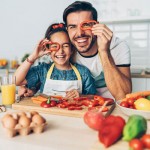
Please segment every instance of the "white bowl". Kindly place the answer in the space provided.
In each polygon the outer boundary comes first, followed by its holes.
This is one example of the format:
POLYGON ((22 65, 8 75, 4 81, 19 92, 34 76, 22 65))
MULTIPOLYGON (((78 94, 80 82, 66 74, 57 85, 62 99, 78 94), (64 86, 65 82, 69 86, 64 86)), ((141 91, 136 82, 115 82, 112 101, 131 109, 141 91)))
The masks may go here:
POLYGON ((116 104, 119 108, 124 114, 129 116, 135 114, 136 114, 140 115, 149 120, 150 118, 150 111, 146 111, 133 109, 120 106, 120 104, 122 100, 118 100, 117 102, 116 100, 116 104))

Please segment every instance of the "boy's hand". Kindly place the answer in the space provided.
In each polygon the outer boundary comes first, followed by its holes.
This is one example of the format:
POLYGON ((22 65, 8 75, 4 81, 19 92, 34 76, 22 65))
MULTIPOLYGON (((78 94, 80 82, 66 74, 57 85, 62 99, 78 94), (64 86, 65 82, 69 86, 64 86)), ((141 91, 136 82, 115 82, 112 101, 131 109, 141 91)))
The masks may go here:
POLYGON ((71 99, 75 98, 80 97, 80 95, 78 91, 74 89, 70 91, 66 91, 66 97, 64 98, 71 99))

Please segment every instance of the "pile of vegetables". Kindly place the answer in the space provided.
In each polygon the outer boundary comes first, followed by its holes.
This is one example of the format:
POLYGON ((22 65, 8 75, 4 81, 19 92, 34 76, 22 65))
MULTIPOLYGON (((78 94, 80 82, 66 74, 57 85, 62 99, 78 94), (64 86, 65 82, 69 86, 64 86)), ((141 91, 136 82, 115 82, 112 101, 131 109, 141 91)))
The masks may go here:
POLYGON ((148 111, 150 111, 150 91, 144 91, 142 92, 137 92, 135 93, 127 94, 125 100, 124 98, 120 104, 120 106, 133 109, 148 111))
POLYGON ((93 111, 89 111, 85 113, 84 118, 84 122, 91 128, 97 131, 98 131, 98 138, 99 140, 106 148, 109 147, 121 139, 125 141, 129 142, 129 147, 133 150, 142 150, 145 148, 150 148, 150 134, 146 134, 147 128, 147 120, 142 116, 138 115, 134 115, 130 116, 127 122, 125 122, 124 118, 120 117, 122 116, 117 116, 111 115, 105 118, 101 112, 102 111, 96 111, 98 112, 93 111))

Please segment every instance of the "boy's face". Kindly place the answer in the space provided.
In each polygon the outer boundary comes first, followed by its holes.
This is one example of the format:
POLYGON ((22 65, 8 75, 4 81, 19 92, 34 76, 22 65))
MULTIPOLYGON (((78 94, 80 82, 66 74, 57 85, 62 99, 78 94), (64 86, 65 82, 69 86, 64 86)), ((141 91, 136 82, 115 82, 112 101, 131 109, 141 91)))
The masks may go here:
POLYGON ((50 55, 51 55, 52 60, 54 61, 56 66, 61 66, 65 67, 64 66, 69 64, 69 60, 72 53, 71 51, 71 47, 68 35, 64 32, 56 32, 58 33, 53 33, 55 34, 51 35, 50 41, 55 42, 60 44, 60 49, 57 51, 52 51, 50 55))
POLYGON ((89 20, 93 20, 93 19, 92 15, 90 11, 77 11, 79 12, 74 12, 69 14, 67 17, 67 27, 70 39, 72 43, 76 48, 79 52, 80 54, 81 52, 84 56, 87 53, 91 54, 90 53, 92 50, 92 48, 95 44, 96 38, 97 37, 92 34, 91 30, 83 30, 80 28, 80 24, 85 21, 89 20))

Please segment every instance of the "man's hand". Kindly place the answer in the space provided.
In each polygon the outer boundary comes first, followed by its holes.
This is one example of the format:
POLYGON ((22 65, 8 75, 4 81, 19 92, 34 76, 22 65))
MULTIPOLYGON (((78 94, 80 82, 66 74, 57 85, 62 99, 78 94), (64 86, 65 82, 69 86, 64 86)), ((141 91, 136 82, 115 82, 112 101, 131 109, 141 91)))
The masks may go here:
POLYGON ((92 29, 92 33, 97 36, 97 40, 98 48, 99 51, 109 51, 109 49, 111 41, 113 34, 113 33, 106 25, 102 24, 97 24, 95 25, 94 25, 92 29))

